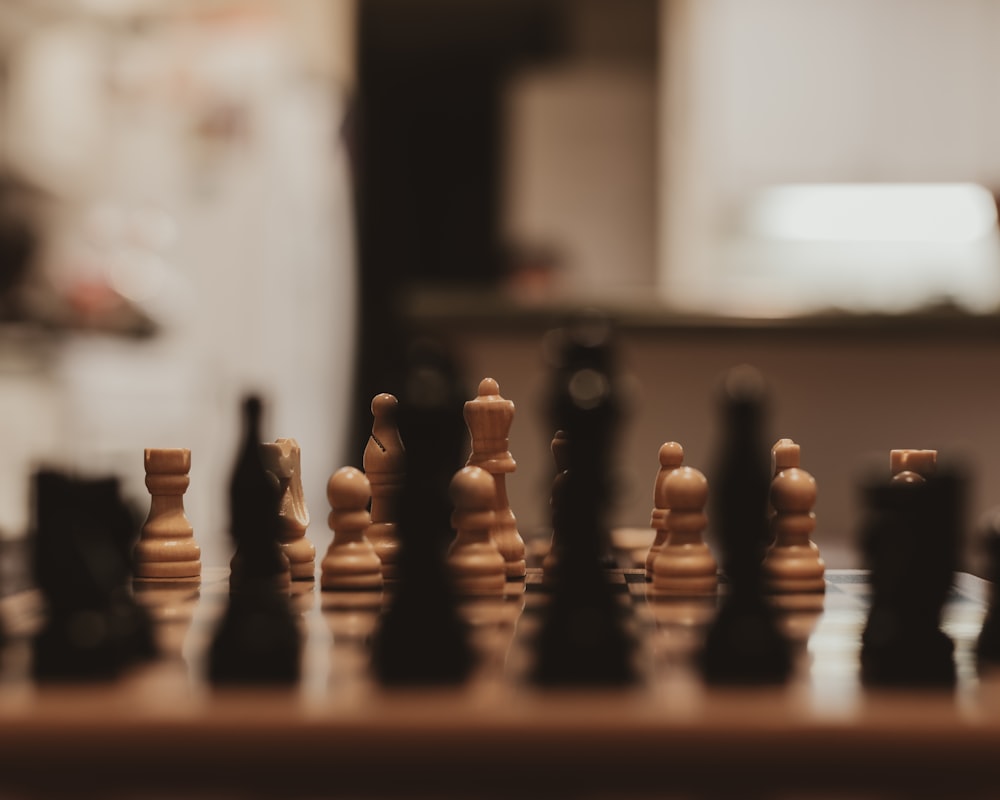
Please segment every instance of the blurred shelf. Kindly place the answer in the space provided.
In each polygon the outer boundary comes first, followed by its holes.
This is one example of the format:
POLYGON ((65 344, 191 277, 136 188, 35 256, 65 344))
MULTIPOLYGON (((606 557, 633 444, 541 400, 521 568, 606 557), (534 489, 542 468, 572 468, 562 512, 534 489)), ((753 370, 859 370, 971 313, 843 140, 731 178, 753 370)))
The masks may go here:
POLYGON ((772 317, 726 316, 684 311, 671 308, 651 290, 644 294, 523 300, 500 289, 419 288, 406 293, 401 302, 402 317, 416 327, 427 330, 511 333, 537 333, 556 327, 586 312, 602 315, 613 321, 620 330, 635 334, 732 338, 736 335, 766 338, 782 338, 791 334, 820 338, 909 339, 939 341, 945 340, 1000 341, 1000 313, 972 314, 950 305, 936 306, 905 314, 857 313, 834 311, 797 316, 772 317))

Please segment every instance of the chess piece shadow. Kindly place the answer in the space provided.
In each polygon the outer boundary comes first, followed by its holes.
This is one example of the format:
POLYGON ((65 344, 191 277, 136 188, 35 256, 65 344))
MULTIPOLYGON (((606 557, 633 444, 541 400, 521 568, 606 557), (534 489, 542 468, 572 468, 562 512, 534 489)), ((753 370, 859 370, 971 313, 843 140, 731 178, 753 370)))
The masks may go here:
POLYGON ((647 594, 647 599, 655 627, 653 634, 653 658, 670 665, 687 664, 694 658, 704 639, 705 632, 716 612, 716 597, 654 596, 647 594))
POLYGON ((153 587, 144 582, 134 588, 135 599, 146 610, 152 620, 157 647, 164 658, 176 660, 183 658, 183 648, 194 617, 195 610, 200 599, 200 591, 197 587, 183 586, 165 586, 153 587))

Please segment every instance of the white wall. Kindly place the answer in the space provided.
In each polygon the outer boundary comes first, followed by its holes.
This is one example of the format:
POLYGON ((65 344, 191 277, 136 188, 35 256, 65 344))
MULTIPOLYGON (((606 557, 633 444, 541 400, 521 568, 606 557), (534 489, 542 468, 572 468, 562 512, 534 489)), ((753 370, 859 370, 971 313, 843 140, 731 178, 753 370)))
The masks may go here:
POLYGON ((516 76, 508 85, 505 99, 504 230, 507 240, 523 247, 542 248, 556 253, 559 261, 553 290, 563 296, 595 296, 646 289, 655 283, 655 151, 656 92, 653 72, 638 65, 585 62, 532 70, 516 76))
POLYGON ((16 446, 6 461, 5 493, 0 494, 0 533, 21 536, 27 525, 27 475, 38 460, 86 471, 119 474, 137 504, 149 503, 143 483, 142 454, 145 447, 189 447, 192 451, 191 485, 185 502, 207 564, 224 565, 231 549, 227 486, 238 443, 240 400, 245 391, 259 391, 268 402, 266 437, 296 437, 302 446, 304 486, 313 521, 309 534, 321 549, 328 543, 326 481, 345 457, 354 354, 355 268, 349 167, 342 129, 352 78, 352 1, 247 2, 240 15, 203 16, 164 4, 155 25, 133 27, 114 19, 57 18, 25 37, 15 60, 11 113, 5 119, 14 164, 53 194, 53 207, 42 266, 56 293, 83 279, 114 282, 117 265, 156 277, 160 292, 132 299, 153 317, 160 331, 153 340, 139 341, 82 333, 68 335, 25 371, 10 359, 0 359, 4 418, 18 420, 16 446), (138 254, 142 230, 154 222, 170 230, 138 254), (73 72, 74 104, 63 97, 67 64, 87 67, 73 72), (47 135, 32 134, 41 119, 47 135), (86 136, 73 138, 80 123, 86 136), (77 104, 88 113, 77 120, 77 104))
POLYGON ((659 274, 667 298, 711 308, 726 290, 714 274, 722 259, 717 246, 734 211, 756 189, 769 184, 794 182, 973 181, 1000 188, 1000 107, 995 76, 1000 72, 1000 4, 992 0, 705 0, 663 0, 661 43, 659 274))

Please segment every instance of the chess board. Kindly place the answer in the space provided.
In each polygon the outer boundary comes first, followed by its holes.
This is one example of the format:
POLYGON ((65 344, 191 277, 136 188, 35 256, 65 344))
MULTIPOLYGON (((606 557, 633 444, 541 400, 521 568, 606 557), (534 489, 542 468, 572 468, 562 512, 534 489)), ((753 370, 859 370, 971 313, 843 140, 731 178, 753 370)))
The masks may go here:
POLYGON ((970 654, 984 611, 987 583, 967 574, 956 575, 943 626, 956 641, 959 682, 955 690, 918 692, 865 689, 858 676, 859 635, 867 614, 867 575, 860 571, 831 571, 822 605, 808 597, 786 602, 781 622, 797 643, 797 669, 788 686, 718 690, 704 686, 690 663, 715 602, 651 600, 641 570, 609 571, 637 639, 641 684, 625 690, 542 691, 522 681, 546 592, 536 569, 501 601, 466 606, 483 666, 467 685, 452 689, 387 691, 368 676, 366 642, 379 614, 372 596, 328 593, 297 583, 294 598, 306 639, 302 679, 296 687, 212 689, 204 679, 203 653, 227 594, 227 571, 209 569, 199 589, 163 589, 141 595, 155 616, 163 657, 111 683, 37 686, 28 679, 29 637, 41 614, 36 594, 23 592, 2 601, 11 641, 4 651, 0 684, 0 791, 110 794, 117 790, 142 796, 283 796, 555 796, 707 796, 734 791, 816 793, 898 790, 905 796, 947 785, 949 794, 991 795, 1000 775, 1000 677, 978 674, 970 654))

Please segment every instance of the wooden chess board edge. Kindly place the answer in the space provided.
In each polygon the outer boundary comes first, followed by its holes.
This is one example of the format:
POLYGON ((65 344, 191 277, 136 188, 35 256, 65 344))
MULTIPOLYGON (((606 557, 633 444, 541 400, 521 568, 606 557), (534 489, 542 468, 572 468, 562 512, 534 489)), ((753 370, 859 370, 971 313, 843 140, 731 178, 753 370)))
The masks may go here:
POLYGON ((986 785, 1000 777, 1000 765, 995 757, 1000 733, 994 725, 987 729, 874 729, 862 736, 807 726, 793 729, 765 728, 749 737, 739 730, 722 733, 708 725, 677 728, 667 735, 651 726, 612 726, 607 730, 585 727, 495 727, 483 732, 418 725, 389 729, 378 726, 281 725, 266 728, 249 726, 221 731, 210 725, 202 736, 182 727, 159 724, 154 729, 133 725, 99 729, 94 735, 83 728, 48 731, 29 725, 16 736, 0 730, 0 767, 5 787, 66 788, 75 785, 172 788, 240 787, 289 796, 335 790, 339 793, 382 795, 414 788, 444 796, 467 796, 482 781, 491 791, 519 792, 528 796, 543 783, 548 794, 576 794, 584 787, 589 791, 717 791, 754 785, 775 791, 817 787, 818 774, 825 790, 921 787, 947 775, 949 792, 986 785))

